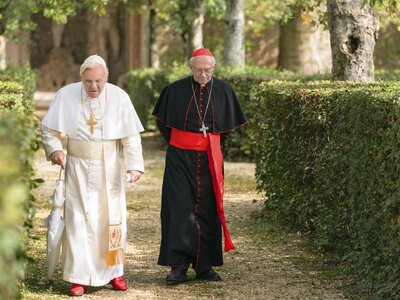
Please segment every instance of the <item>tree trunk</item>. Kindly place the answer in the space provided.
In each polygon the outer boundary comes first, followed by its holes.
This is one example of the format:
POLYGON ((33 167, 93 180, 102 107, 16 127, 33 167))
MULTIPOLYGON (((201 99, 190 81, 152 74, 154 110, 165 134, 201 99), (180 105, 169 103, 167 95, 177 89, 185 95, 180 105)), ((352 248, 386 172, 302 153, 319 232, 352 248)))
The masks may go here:
POLYGON ((195 3, 195 17, 191 25, 191 37, 190 41, 191 43, 189 51, 189 53, 190 53, 194 52, 192 51, 198 48, 203 47, 203 35, 204 13, 204 7, 205 1, 203 0, 196 0, 195 3))
POLYGON ((279 41, 279 67, 284 69, 301 72, 305 74, 320 73, 325 73, 331 71, 332 58, 329 40, 329 32, 317 27, 311 27, 311 25, 305 25, 301 18, 295 18, 289 23, 281 26, 279 41))
POLYGON ((362 0, 327 0, 329 30, 331 35, 332 63, 332 74, 333 80, 340 80, 369 82, 374 80, 374 65, 373 58, 374 48, 378 37, 379 23, 379 18, 368 4, 361 8, 361 4, 362 0))
POLYGON ((225 64, 232 66, 243 66, 245 63, 244 34, 244 10, 245 0, 226 0, 225 26, 224 31, 224 45, 223 60, 225 64))
POLYGON ((148 60, 149 60, 149 66, 155 68, 159 68, 160 66, 160 60, 159 55, 157 50, 156 35, 157 31, 156 30, 156 21, 157 13, 152 1, 150 0, 149 1, 148 3, 150 8, 149 15, 149 48, 150 48, 148 60))
POLYGON ((7 65, 6 62, 6 45, 7 41, 4 35, 0 35, 0 70, 4 70, 5 69, 7 65))

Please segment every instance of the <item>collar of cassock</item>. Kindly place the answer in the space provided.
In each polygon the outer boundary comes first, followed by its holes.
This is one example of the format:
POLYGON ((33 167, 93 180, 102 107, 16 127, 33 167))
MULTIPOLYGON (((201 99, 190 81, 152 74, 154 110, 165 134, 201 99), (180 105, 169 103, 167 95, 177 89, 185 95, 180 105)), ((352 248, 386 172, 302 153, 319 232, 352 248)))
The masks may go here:
MULTIPOLYGON (((192 75, 192 80, 193 86, 195 89, 201 86, 200 85, 196 80, 195 82, 195 80, 193 76, 192 75)), ((212 80, 210 79, 209 83, 208 81, 207 84, 206 83, 205 87, 210 88, 212 80)))

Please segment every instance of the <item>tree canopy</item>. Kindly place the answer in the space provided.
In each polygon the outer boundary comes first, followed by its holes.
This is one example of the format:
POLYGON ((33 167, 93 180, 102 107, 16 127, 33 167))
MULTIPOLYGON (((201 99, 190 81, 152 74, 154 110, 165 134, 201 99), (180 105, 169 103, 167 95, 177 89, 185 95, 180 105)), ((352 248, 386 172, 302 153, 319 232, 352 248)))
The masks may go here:
POLYGON ((102 15, 106 15, 106 8, 109 2, 108 0, 83 0, 79 1, 59 0, 0 0, 0 34, 4 34, 8 37, 14 38, 18 38, 18 34, 22 31, 29 31, 35 28, 35 24, 31 19, 31 14, 40 13, 58 23, 66 23, 69 17, 76 15, 77 12, 82 9, 88 9, 97 14, 102 15))

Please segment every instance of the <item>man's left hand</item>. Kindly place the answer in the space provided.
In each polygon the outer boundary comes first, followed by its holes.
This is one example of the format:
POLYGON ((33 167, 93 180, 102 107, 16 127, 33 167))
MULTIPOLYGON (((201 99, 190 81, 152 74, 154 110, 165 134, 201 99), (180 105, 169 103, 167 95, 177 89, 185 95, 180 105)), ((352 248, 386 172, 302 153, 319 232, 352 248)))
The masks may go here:
POLYGON ((129 179, 126 181, 130 183, 138 181, 140 178, 142 173, 140 171, 132 170, 128 170, 127 173, 127 178, 129 179))

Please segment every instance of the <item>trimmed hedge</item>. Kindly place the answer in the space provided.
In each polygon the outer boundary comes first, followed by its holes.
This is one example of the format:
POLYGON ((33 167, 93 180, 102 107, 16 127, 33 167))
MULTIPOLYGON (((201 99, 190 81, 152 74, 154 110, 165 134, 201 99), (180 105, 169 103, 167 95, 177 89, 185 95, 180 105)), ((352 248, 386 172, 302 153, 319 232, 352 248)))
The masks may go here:
POLYGON ((311 233, 316 245, 345 260, 349 271, 356 279, 361 288, 368 293, 387 299, 395 299, 400 293, 398 275, 400 270, 400 186, 398 181, 400 168, 400 85, 395 82, 379 82, 372 84, 357 84, 346 82, 312 82, 306 83, 277 81, 262 84, 254 90, 251 103, 253 114, 250 125, 256 150, 256 173, 258 188, 267 195, 265 207, 285 225, 311 233))
POLYGON ((0 72, 1 79, 9 79, 15 76, 16 81, 26 84, 26 87, 14 81, 0 81, 0 270, 0 294, 6 299, 13 299, 17 297, 19 285, 17 280, 23 278, 27 259, 26 250, 28 231, 32 226, 34 196, 31 191, 42 181, 34 178, 35 174, 33 166, 33 154, 39 148, 38 121, 34 115, 33 93, 34 89, 34 74, 25 68, 19 71, 15 69, 0 72))
POLYGON ((15 299, 18 292, 18 279, 23 279, 26 261, 26 255, 25 251, 27 242, 26 230, 24 227, 24 223, 30 220, 29 193, 29 184, 27 184, 25 176, 25 162, 19 159, 25 155, 25 144, 30 130, 21 126, 27 123, 23 113, 17 113, 13 115, 4 112, 0 112, 0 267, 2 271, 0 274, 0 294, 6 299, 15 299))
POLYGON ((166 76, 163 71, 149 68, 145 69, 141 69, 133 70, 126 74, 125 76, 127 92, 130 96, 132 102, 145 129, 148 130, 156 130, 156 125, 151 115, 152 111, 162 89, 167 83, 166 76))
POLYGON ((0 82, 0 90, 1 94, 0 103, 0 111, 9 111, 13 110, 18 111, 23 111, 26 105, 25 104, 26 99, 24 98, 23 91, 23 87, 19 84, 15 82, 0 82))
POLYGON ((32 103, 33 97, 36 87, 36 78, 35 74, 28 65, 23 67, 16 65, 10 65, 5 69, 0 71, 0 81, 7 82, 11 81, 19 83, 23 88, 20 90, 23 95, 23 100, 25 108, 32 108, 33 110, 32 103))
MULTIPOLYGON (((256 86, 262 82, 267 81, 280 79, 291 80, 299 80, 303 78, 301 73, 296 73, 288 71, 279 71, 271 69, 259 67, 251 67, 235 68, 223 67, 216 72, 216 77, 227 82, 232 86, 250 123, 253 118, 254 111, 251 106, 250 97, 252 87, 256 86)), ((223 145, 223 149, 224 155, 227 159, 232 160, 248 161, 253 160, 254 152, 254 146, 252 143, 253 140, 249 124, 247 124, 237 130, 233 131, 223 145)))

